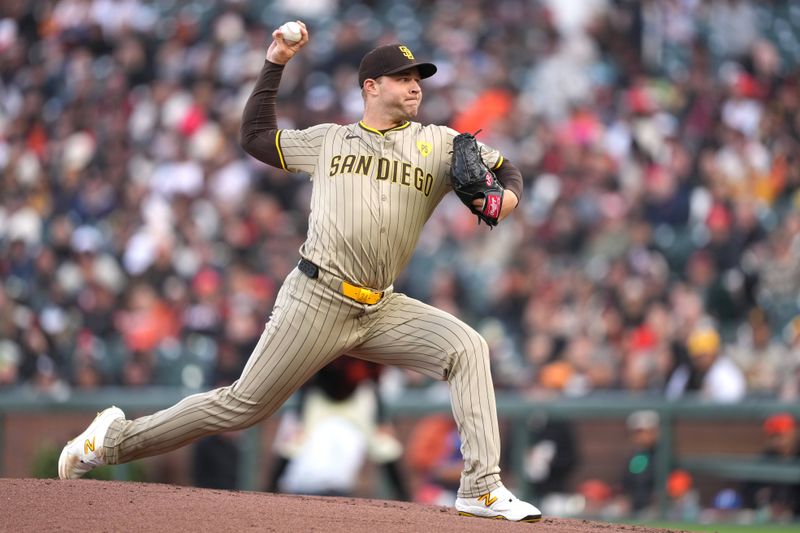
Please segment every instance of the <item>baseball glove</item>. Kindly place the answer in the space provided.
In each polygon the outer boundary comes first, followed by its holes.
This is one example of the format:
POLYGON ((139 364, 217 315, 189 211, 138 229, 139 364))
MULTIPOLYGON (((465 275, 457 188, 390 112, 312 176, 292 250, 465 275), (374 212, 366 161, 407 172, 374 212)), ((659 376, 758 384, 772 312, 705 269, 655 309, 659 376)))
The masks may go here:
POLYGON ((479 224, 481 220, 491 227, 497 225, 502 206, 504 189, 492 171, 483 161, 478 144, 474 136, 468 133, 461 133, 454 138, 451 165, 451 183, 453 189, 461 200, 478 218, 479 224), (473 201, 480 198, 484 200, 482 208, 478 209, 473 205, 473 201))

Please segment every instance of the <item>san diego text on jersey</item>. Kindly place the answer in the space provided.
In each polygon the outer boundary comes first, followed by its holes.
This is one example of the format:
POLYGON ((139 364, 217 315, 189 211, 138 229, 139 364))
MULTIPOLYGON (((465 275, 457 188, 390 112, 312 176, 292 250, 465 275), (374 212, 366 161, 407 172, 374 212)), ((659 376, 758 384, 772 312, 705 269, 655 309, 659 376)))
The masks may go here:
MULTIPOLYGON (((413 187, 426 196, 430 195, 434 181, 432 175, 406 161, 391 160, 380 156, 377 160, 375 179, 383 181, 388 181, 406 186, 413 187)), ((374 155, 361 155, 357 156, 353 154, 344 155, 338 154, 331 158, 328 166, 329 170, 328 175, 332 177, 341 174, 357 174, 365 176, 369 176, 373 168, 374 155)))

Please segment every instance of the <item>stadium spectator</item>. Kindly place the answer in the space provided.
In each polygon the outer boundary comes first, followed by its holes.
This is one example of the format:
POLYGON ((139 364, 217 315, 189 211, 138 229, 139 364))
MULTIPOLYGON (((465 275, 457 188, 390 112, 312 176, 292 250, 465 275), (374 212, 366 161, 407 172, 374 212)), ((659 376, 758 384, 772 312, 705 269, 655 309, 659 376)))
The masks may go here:
MULTIPOLYGON (((790 483, 782 483, 748 482, 743 486, 744 507, 760 510, 767 514, 763 518, 767 520, 780 521, 792 521, 800 517, 800 482, 790 483)), ((764 449, 762 455, 763 460, 772 464, 792 463, 796 465, 800 457, 800 446, 794 417, 790 413, 781 412, 770 416, 763 422, 764 449)))
POLYGON ((730 350, 731 359, 743 370, 747 383, 748 392, 752 395, 760 394, 773 398, 780 389, 787 375, 791 375, 794 369, 788 348, 785 343, 773 336, 771 326, 763 311, 755 308, 750 314, 749 320, 740 327, 738 342, 730 350))
POLYGON ((667 480, 666 490, 669 498, 669 507, 667 514, 670 519, 687 522, 692 522, 697 521, 701 511, 700 504, 700 496, 698 491, 694 485, 694 480, 690 473, 684 470, 678 469, 670 473, 667 480))
POLYGON ((413 502, 441 505, 451 505, 455 502, 463 460, 460 450, 461 442, 458 430, 452 417, 444 414, 434 414, 425 417, 416 422, 409 436, 406 454, 406 463, 419 480, 413 491, 413 502))
MULTIPOLYGON (((325 38, 311 43, 312 53, 286 71, 281 98, 287 105, 282 127, 305 127, 311 118, 345 122, 360 116, 360 102, 347 57, 358 57, 382 36, 429 49, 442 71, 425 89, 431 104, 420 119, 482 130, 481 137, 520 164, 528 192, 501 232, 484 232, 455 200, 448 198, 430 221, 400 287, 410 295, 439 302, 479 328, 488 308, 487 328, 500 324, 506 341, 493 354, 509 391, 529 386, 517 376, 538 376, 543 369, 528 354, 529 340, 543 336, 565 345, 572 385, 556 390, 560 394, 611 388, 658 391, 668 367, 681 364, 681 348, 700 315, 708 314, 718 321, 724 352, 754 307, 763 310, 776 351, 790 344, 779 332, 799 313, 800 166, 796 126, 799 18, 792 3, 715 0, 711 2, 596 2, 578 11, 568 2, 453 3, 340 2, 342 16, 332 17, 337 1, 299 7, 286 3, 192 3, 92 0, 5 2, 0 9, 0 299, 0 337, 19 349, 4 359, 4 380, 18 385, 48 382, 44 375, 73 387, 157 383, 204 386, 181 369, 199 364, 202 375, 211 375, 222 344, 249 351, 251 326, 271 307, 277 283, 295 263, 308 212, 308 185, 297 177, 257 165, 239 149, 237 135, 242 106, 260 66, 267 29, 285 17, 306 16, 325 38), (654 346, 640 336, 645 317, 658 305, 667 305, 654 346)), ((777 395, 787 384, 750 380, 748 392, 777 395)))
POLYGON ((546 497, 553 493, 566 494, 570 476, 580 462, 580 455, 573 425, 570 421, 553 419, 543 415, 532 420, 523 466, 524 470, 524 479, 533 495, 539 500, 545 501, 546 497))
POLYGON ((192 466, 193 484, 198 487, 231 490, 236 490, 240 486, 238 482, 240 469, 241 455, 240 442, 242 433, 232 432, 214 435, 201 439, 192 447, 192 466))
POLYGON ((722 348, 719 334, 713 327, 706 325, 699 327, 691 333, 687 341, 687 350, 691 361, 679 365, 672 373, 666 387, 666 396, 671 399, 676 399, 689 392, 698 394, 701 399, 717 402, 735 402, 742 399, 746 393, 746 382, 741 370, 725 355, 721 353, 722 348))
POLYGON ((655 476, 656 466, 656 449, 658 442, 660 430, 660 416, 654 411, 642 410, 631 413, 626 421, 632 452, 628 457, 620 481, 620 494, 618 503, 624 515, 642 517, 655 511, 656 480, 655 476))
POLYGON ((266 490, 293 493, 325 495, 351 496, 357 493, 360 473, 365 462, 369 461, 379 466, 396 499, 408 500, 410 496, 400 466, 403 447, 396 437, 393 425, 388 421, 378 387, 383 366, 347 356, 342 356, 320 370, 297 394, 297 407, 282 417, 274 445, 276 454, 272 464, 266 490))
POLYGON ((800 396, 800 315, 792 320, 784 329, 784 338, 789 346, 789 354, 786 363, 788 367, 787 371, 782 377, 779 393, 779 398, 784 401, 789 402, 796 401, 800 396))

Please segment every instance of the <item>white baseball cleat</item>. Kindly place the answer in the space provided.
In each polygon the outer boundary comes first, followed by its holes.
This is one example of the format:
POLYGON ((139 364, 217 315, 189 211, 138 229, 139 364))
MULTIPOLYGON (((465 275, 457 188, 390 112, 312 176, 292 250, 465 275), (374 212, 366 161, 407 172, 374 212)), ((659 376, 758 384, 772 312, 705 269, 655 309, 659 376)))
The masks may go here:
POLYGON ((475 498, 456 498, 455 507, 459 515, 522 522, 539 522, 542 518, 541 511, 534 506, 517 498, 505 487, 502 486, 490 492, 475 498))
POLYGON ((67 443, 60 454, 58 465, 59 479, 77 479, 96 467, 105 465, 104 450, 104 439, 110 424, 115 420, 125 416, 122 410, 114 406, 100 412, 86 430, 75 438, 67 443))

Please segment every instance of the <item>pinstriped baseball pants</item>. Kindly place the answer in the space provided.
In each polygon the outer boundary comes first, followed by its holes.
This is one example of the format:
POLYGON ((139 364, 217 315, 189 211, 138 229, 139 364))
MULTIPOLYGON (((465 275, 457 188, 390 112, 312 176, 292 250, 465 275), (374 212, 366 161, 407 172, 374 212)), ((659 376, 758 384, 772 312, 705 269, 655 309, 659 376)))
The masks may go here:
POLYGON ((500 444, 494 392, 490 373, 488 347, 479 334, 452 315, 399 293, 390 293, 374 306, 363 305, 349 299, 333 289, 339 281, 323 270, 315 281, 295 269, 287 277, 279 293, 271 316, 239 379, 229 386, 189 396, 170 408, 133 420, 119 420, 112 423, 104 441, 106 461, 112 465, 171 451, 203 436, 249 427, 274 413, 301 385, 326 364, 345 353, 374 362, 412 369, 438 380, 448 379, 454 417, 460 433, 465 466, 461 478, 459 497, 476 497, 500 486, 499 465, 500 444))

